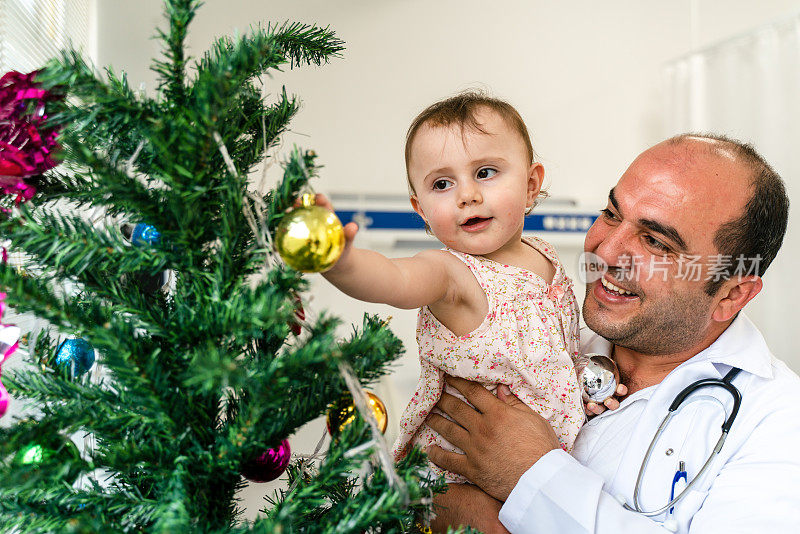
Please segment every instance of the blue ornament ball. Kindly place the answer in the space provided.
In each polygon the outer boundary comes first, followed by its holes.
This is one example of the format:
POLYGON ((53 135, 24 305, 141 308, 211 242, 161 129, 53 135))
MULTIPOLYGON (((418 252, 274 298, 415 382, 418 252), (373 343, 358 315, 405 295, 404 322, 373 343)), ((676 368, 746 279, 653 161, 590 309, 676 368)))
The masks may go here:
POLYGON ((152 245, 156 243, 160 240, 161 234, 154 226, 144 223, 137 223, 134 228, 131 235, 131 241, 135 246, 152 245))
POLYGON ((57 350, 55 359, 55 363, 58 367, 70 369, 73 377, 81 375, 87 372, 93 365, 95 361, 95 353, 94 349, 88 341, 82 338, 72 338, 64 341, 57 350))

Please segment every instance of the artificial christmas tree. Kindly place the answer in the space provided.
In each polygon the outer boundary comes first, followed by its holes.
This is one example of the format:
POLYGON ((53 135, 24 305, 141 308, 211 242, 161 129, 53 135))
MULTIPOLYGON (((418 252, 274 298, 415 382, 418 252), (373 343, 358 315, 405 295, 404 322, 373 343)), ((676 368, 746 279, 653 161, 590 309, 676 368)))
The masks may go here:
MULTIPOLYGON (((10 308, 46 319, 51 327, 30 342, 30 367, 2 375, 13 400, 27 398, 35 409, 31 415, 0 431, 0 525, 4 532, 294 532, 414 531, 442 484, 424 478, 422 453, 416 452, 394 467, 360 387, 380 377, 402 347, 380 318, 368 317, 347 341, 335 338, 336 319, 325 315, 302 325, 302 336, 289 335, 298 323, 298 294, 307 287, 301 275, 278 260, 270 238, 315 171, 315 154, 295 149, 286 163, 282 182, 266 196, 249 191, 247 178, 298 110, 298 101, 282 91, 274 104, 264 105, 254 81, 261 73, 285 65, 322 64, 342 50, 342 44, 329 29, 299 24, 272 25, 235 39, 222 38, 193 66, 183 52, 187 29, 200 3, 195 0, 165 1, 164 57, 154 64, 160 82, 154 99, 132 91, 126 78, 109 70, 101 77, 77 54, 69 51, 27 80, 39 92, 11 93, 13 104, 33 116, 48 157, 57 140, 61 165, 40 175, 40 166, 26 174, 7 157, 5 193, 0 229, 13 248, 31 257, 30 275, 22 276, 4 262, 0 267, 0 284, 10 308), (316 465, 303 460, 288 466, 288 485, 255 523, 241 523, 234 495, 246 483, 243 474, 273 475, 290 454, 286 438, 308 421, 323 414, 345 392, 350 392, 358 412, 366 416, 340 429, 316 465), (72 438, 87 435, 79 456, 72 438)), ((22 154, 33 145, 17 146, 9 133, 5 155, 22 154)))

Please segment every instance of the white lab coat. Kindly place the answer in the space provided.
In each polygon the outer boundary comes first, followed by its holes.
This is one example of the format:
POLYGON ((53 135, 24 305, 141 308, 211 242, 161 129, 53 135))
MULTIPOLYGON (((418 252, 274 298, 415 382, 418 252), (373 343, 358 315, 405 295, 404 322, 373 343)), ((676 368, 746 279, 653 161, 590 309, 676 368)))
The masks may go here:
MULTIPOLYGON (((683 533, 800 533, 800 378, 771 354, 760 332, 742 313, 711 346, 675 369, 659 384, 629 395, 618 409, 593 418, 581 430, 571 456, 560 450, 549 452, 524 474, 500 511, 500 521, 513 533, 666 533, 665 523, 683 533), (692 382, 707 377, 721 378, 734 366, 743 370, 732 382, 742 393, 742 405, 724 447, 703 478, 675 508, 674 515, 651 518, 623 509, 619 498, 632 505, 634 487, 645 452, 676 394, 692 382)), ((684 460, 690 481, 697 474, 718 439, 724 416, 718 398, 730 412, 731 395, 717 386, 692 395, 671 422, 654 449, 640 488, 640 501, 644 510, 659 509, 667 503, 678 460, 684 460)), ((582 334, 582 351, 609 354, 610 343, 585 328, 582 334)))

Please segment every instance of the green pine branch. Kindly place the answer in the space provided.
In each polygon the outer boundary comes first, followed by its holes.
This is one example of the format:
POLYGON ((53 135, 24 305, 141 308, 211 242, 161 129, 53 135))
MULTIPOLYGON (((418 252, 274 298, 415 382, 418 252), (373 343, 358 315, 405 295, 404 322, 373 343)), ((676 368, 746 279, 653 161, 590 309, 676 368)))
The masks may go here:
POLYGON ((266 32, 273 35, 276 44, 289 60, 291 67, 307 64, 320 65, 327 62, 330 58, 340 57, 340 53, 345 49, 343 41, 335 37, 334 32, 327 27, 323 28, 295 22, 291 23, 287 22, 280 25, 268 25, 266 32))
POLYGON ((255 87, 243 88, 241 101, 237 109, 232 109, 226 114, 233 119, 217 125, 222 139, 229 140, 227 148, 233 160, 239 163, 241 172, 246 174, 253 171, 255 165, 262 161, 266 151, 277 143, 278 139, 285 131, 289 122, 299 110, 299 102, 295 97, 287 95, 285 87, 282 88, 276 102, 266 108, 263 103, 260 92, 255 87))
POLYGON ((347 390, 338 368, 346 361, 365 386, 380 377, 401 351, 401 344, 379 318, 366 316, 363 325, 344 341, 336 337, 337 320, 325 314, 304 327, 304 336, 290 336, 298 292, 308 288, 300 274, 285 268, 264 269, 271 255, 258 231, 272 232, 318 169, 313 152, 292 151, 277 189, 259 199, 252 199, 247 179, 287 127, 300 105, 282 88, 274 104, 264 105, 256 77, 273 68, 324 63, 342 50, 342 42, 328 29, 294 22, 254 29, 244 37, 219 39, 188 75, 184 40, 199 4, 198 0, 165 0, 166 28, 158 33, 164 52, 154 67, 160 81, 153 99, 132 90, 125 75, 108 70, 102 76, 73 51, 48 64, 39 78, 49 89, 67 92, 67 100, 47 111, 59 128, 65 166, 38 179, 39 198, 0 221, 0 231, 35 262, 27 278, 0 264, 0 285, 8 294, 7 303, 18 312, 33 312, 60 335, 39 334, 29 357, 30 366, 6 377, 11 392, 36 404, 36 415, 0 432, 0 456, 5 467, 0 482, 0 525, 21 531, 272 532, 276 530, 313 532, 408 531, 441 484, 420 477, 425 457, 415 451, 395 468, 406 489, 402 490, 379 469, 364 481, 352 474, 370 462, 369 452, 350 453, 370 439, 363 422, 351 425, 331 443, 326 460, 313 469, 291 471, 299 484, 279 497, 272 510, 252 524, 240 524, 235 494, 243 485, 241 465, 327 410, 327 404, 347 390), (97 447, 83 452, 86 462, 47 459, 37 467, 18 465, 10 459, 23 446, 85 431, 91 434, 97 447), (63 337, 82 336, 92 344, 105 371, 103 378, 75 377, 53 361, 63 337), (162 235, 158 244, 134 247, 112 224, 96 227, 69 210, 101 207, 108 217, 154 225, 162 235), (168 291, 144 292, 138 278, 170 270, 176 279, 168 291), (81 491, 72 486, 70 476, 98 468, 108 473, 102 482, 89 478, 81 491), (266 203, 260 229, 247 217, 266 203))
POLYGON ((192 522, 184 502, 186 488, 183 481, 190 476, 185 465, 189 458, 177 458, 175 468, 168 480, 164 493, 154 514, 156 520, 151 531, 161 533, 184 532, 190 529, 192 522))
POLYGON ((269 366, 245 381, 236 404, 236 418, 227 422, 217 437, 217 447, 221 455, 241 460, 260 448, 273 446, 282 438, 293 433, 308 420, 325 413, 331 400, 347 390, 338 370, 339 359, 345 358, 351 365, 365 386, 385 372, 385 366, 400 353, 401 342, 388 331, 377 318, 366 316, 364 323, 364 331, 332 353, 331 348, 337 346, 335 331, 338 321, 322 317, 312 328, 311 334, 302 345, 292 348, 270 362, 269 366), (292 409, 274 410, 287 398, 293 399, 292 409), (297 376, 304 376, 306 380, 298 381, 297 376))
POLYGON ((310 179, 316 175, 317 169, 315 162, 317 155, 312 151, 304 152, 295 147, 284 167, 283 179, 265 199, 268 208, 267 213, 267 221, 268 231, 273 235, 281 219, 289 209, 293 207, 299 191, 306 187, 310 179))
POLYGON ((185 78, 185 71, 186 59, 184 49, 184 44, 188 31, 188 27, 201 3, 197 0, 170 0, 165 3, 165 12, 168 24, 167 31, 159 29, 157 35, 164 45, 164 60, 156 61, 152 69, 159 75, 159 89, 167 100, 182 106, 186 97, 185 78))
POLYGON ((198 74, 192 88, 192 95, 197 108, 205 111, 209 121, 216 122, 213 103, 221 101, 235 93, 245 84, 267 70, 276 68, 288 61, 291 66, 303 64, 320 64, 337 55, 343 50, 343 43, 329 29, 298 23, 287 23, 280 26, 269 26, 265 29, 259 27, 252 29, 250 34, 235 39, 227 37, 220 38, 196 65, 198 74))
POLYGON ((92 491, 80 491, 63 484, 45 489, 34 487, 19 491, 0 487, 0 510, 3 520, 0 524, 5 530, 23 533, 39 534, 43 532, 123 532, 136 530, 155 514, 156 502, 124 491, 114 492, 105 491, 95 484, 92 491))
MULTIPOLYGON (((53 406, 59 408, 59 413, 65 415, 65 421, 69 420, 71 425, 62 427, 73 432, 81 429, 100 430, 104 427, 129 428, 139 425, 164 425, 160 412, 153 412, 134 402, 136 396, 104 387, 95 387, 68 379, 54 378, 52 374, 10 373, 4 383, 16 398, 24 398, 38 402, 41 407, 53 406)), ((59 375, 67 373, 60 371, 59 375)))
POLYGON ((363 420, 358 417, 355 422, 345 427, 339 436, 331 442, 325 458, 316 468, 312 467, 310 476, 302 477, 296 470, 294 476, 301 478, 292 492, 282 492, 268 500, 272 508, 266 511, 267 516, 253 524, 253 532, 267 532, 268 528, 317 533, 378 531, 383 532, 414 532, 413 524, 427 509, 434 494, 444 490, 444 482, 424 478, 425 455, 417 448, 395 466, 398 477, 403 483, 405 491, 390 483, 379 463, 369 460, 373 449, 367 449, 356 455, 349 453, 356 445, 365 443, 371 439, 363 420), (372 474, 361 484, 356 495, 353 474, 368 462, 372 465, 372 474))
MULTIPOLYGON (((120 284, 116 283, 122 276, 143 271, 154 273, 164 270, 173 258, 154 247, 146 249, 131 246, 116 229, 98 228, 84 218, 76 215, 65 214, 58 210, 41 206, 34 209, 24 205, 22 214, 12 223, 1 224, 6 238, 35 258, 35 263, 49 266, 66 277, 73 278, 103 298, 113 299, 117 304, 122 303, 126 295, 121 294, 120 284)), ((138 310, 143 302, 134 299, 129 305, 138 310)))
POLYGON ((122 153, 123 157, 130 157, 138 143, 130 136, 139 125, 148 123, 159 115, 155 102, 135 93, 131 88, 125 75, 118 76, 112 69, 105 69, 106 80, 101 80, 92 67, 75 50, 67 50, 62 52, 60 57, 49 62, 37 76, 36 80, 46 88, 57 93, 63 92, 68 88, 70 97, 81 104, 76 105, 52 103, 53 113, 49 119, 51 125, 62 127, 65 132, 81 132, 79 143, 90 150, 114 144, 114 151, 122 153))

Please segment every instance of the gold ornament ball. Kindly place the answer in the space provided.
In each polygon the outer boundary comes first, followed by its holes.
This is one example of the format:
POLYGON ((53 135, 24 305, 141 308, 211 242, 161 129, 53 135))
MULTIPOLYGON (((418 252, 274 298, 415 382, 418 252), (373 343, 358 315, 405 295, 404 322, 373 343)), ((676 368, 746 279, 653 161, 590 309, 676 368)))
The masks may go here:
MULTIPOLYGON (((329 407, 326 420, 328 432, 333 436, 339 433, 349 424, 353 422, 357 410, 349 394, 332 403, 329 407)), ((385 405, 379 397, 370 392, 366 392, 367 399, 367 403, 375 418, 381 432, 385 433, 388 423, 388 414, 385 405)))
POLYGON ((301 206, 284 215, 276 230, 275 243, 277 250, 285 262, 295 270, 303 272, 324 272, 334 265, 344 250, 345 240, 343 227, 337 216, 330 210, 314 205, 314 195, 306 194, 301 199, 301 206))

